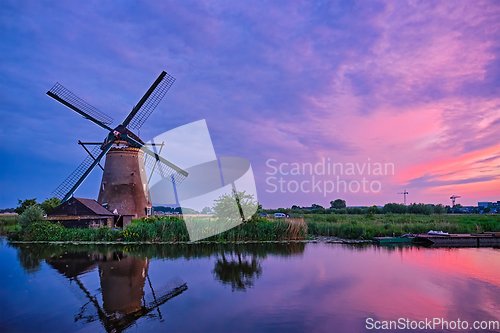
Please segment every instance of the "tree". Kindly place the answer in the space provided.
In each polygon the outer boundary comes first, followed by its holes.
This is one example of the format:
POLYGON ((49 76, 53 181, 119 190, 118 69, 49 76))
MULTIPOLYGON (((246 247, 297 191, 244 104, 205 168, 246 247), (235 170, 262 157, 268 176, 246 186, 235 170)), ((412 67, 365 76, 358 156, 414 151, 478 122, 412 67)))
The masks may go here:
POLYGON ((459 214, 463 213, 462 208, 464 207, 460 204, 456 204, 451 208, 453 209, 451 209, 453 213, 458 214, 459 214))
POLYGON ((232 221, 236 221, 243 220, 243 222, 246 222, 248 216, 252 216, 257 210, 258 204, 253 195, 244 193, 246 191, 238 192, 233 190, 230 194, 224 194, 214 201, 214 205, 212 209, 215 211, 214 217, 225 220, 232 221))
POLYGON ((446 212, 446 208, 441 204, 439 204, 433 207, 434 209, 434 213, 437 214, 444 214, 446 212))
POLYGON ((199 214, 201 213, 196 210, 191 208, 185 207, 178 207, 173 211, 177 211, 181 214, 199 214))
POLYGON ((201 212, 203 214, 212 214, 212 209, 209 207, 204 207, 201 212))
POLYGON ((359 207, 351 207, 349 208, 345 208, 347 209, 347 213, 350 214, 362 214, 363 212, 363 210, 359 207))
POLYGON ((346 214, 348 213, 348 209, 347 208, 335 209, 330 208, 331 212, 337 214, 346 214))
POLYGON ((27 199, 23 201, 19 199, 18 200, 18 207, 14 211, 20 215, 30 206, 34 205, 38 205, 36 201, 36 198, 32 199, 27 199))
POLYGON ((341 199, 336 199, 335 201, 331 201, 330 204, 331 204, 331 208, 339 209, 346 208, 346 201, 341 199))
POLYGON ((404 204, 392 203, 388 203, 386 204, 385 204, 382 210, 385 213, 404 214, 407 213, 407 206, 403 205, 404 204))
POLYGON ((420 214, 431 215, 432 211, 431 207, 430 206, 423 203, 415 204, 417 203, 413 203, 408 206, 408 212, 412 214, 420 214))
POLYGON ((320 205, 316 204, 312 204, 312 213, 315 214, 325 214, 326 211, 324 207, 320 205))
POLYGON ((25 228, 29 226, 33 223, 38 221, 42 221, 43 219, 44 212, 42 208, 37 204, 27 207, 24 211, 19 218, 18 222, 21 227, 25 228))
POLYGON ((40 205, 46 214, 50 214, 53 210, 61 204, 61 200, 60 199, 56 197, 51 197, 53 198, 48 198, 43 202, 40 205))

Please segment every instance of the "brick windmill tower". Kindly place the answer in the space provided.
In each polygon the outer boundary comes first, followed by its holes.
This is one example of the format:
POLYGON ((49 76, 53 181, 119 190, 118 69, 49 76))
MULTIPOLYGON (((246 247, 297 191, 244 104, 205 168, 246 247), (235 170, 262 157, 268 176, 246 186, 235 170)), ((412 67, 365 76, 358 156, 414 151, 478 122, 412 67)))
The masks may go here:
POLYGON ((97 165, 104 171, 99 192, 98 202, 112 212, 116 211, 119 215, 133 215, 136 219, 149 215, 151 211, 152 203, 145 171, 146 165, 162 176, 178 185, 187 177, 188 173, 160 156, 150 149, 132 130, 139 130, 172 85, 175 79, 163 71, 157 79, 128 115, 122 123, 113 129, 111 126, 113 119, 84 101, 58 83, 55 84, 46 94, 93 122, 109 132, 102 143, 79 143, 90 154, 71 175, 58 187, 54 190, 53 195, 61 199, 63 203, 67 201, 84 181, 97 165), (101 159, 106 156, 104 169, 100 163, 101 159), (90 150, 85 145, 94 145, 94 149, 90 150))

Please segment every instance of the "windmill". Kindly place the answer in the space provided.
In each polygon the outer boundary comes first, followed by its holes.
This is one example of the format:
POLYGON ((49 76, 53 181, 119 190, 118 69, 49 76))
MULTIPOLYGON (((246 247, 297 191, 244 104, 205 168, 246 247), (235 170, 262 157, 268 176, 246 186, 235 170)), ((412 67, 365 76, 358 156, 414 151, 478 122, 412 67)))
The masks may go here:
MULTIPOLYGON (((107 131, 107 135, 102 143, 85 143, 79 142, 89 154, 76 170, 60 185, 51 193, 64 203, 69 199, 98 164, 103 170, 103 175, 99 192, 98 203, 106 205, 111 212, 115 210, 121 215, 133 215, 137 219, 151 214, 152 204, 144 166, 148 166, 164 178, 173 181, 177 186, 187 177, 188 173, 151 150, 132 130, 139 130, 167 92, 176 79, 163 71, 145 94, 133 108, 121 124, 114 128, 110 127, 114 119, 90 105, 75 95, 57 82, 46 94, 63 104, 107 131), (104 168, 100 165, 100 161, 106 155, 104 168), (90 151, 86 148, 85 144, 96 146, 90 151)), ((157 148, 152 143, 152 149, 157 148)))
POLYGON ((455 201, 456 199, 461 197, 462 196, 453 195, 449 198, 452 200, 452 209, 455 205, 455 201))
POLYGON ((398 194, 403 194, 404 196, 404 205, 406 205, 406 195, 409 194, 405 189, 403 192, 398 192, 398 194))

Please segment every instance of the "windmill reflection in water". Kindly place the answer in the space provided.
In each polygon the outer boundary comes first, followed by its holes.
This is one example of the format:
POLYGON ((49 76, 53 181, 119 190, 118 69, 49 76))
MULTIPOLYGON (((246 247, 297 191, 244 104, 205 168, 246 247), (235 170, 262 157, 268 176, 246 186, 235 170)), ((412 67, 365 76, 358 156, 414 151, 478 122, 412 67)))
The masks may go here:
POLYGON ((140 258, 126 255, 121 252, 114 252, 106 255, 96 254, 68 252, 60 256, 50 258, 45 261, 68 278, 71 284, 77 286, 80 294, 83 294, 88 301, 81 308, 79 312, 75 317, 75 322, 89 323, 99 320, 107 332, 121 332, 134 324, 137 319, 143 317, 163 319, 159 307, 170 299, 183 293, 187 288, 187 284, 180 279, 171 280, 160 288, 155 290, 148 274, 149 262, 148 258, 140 258), (93 295, 79 278, 79 275, 93 270, 98 265, 102 297, 102 306, 98 299, 97 294, 93 295), (147 280, 150 291, 146 293, 144 289, 147 280))

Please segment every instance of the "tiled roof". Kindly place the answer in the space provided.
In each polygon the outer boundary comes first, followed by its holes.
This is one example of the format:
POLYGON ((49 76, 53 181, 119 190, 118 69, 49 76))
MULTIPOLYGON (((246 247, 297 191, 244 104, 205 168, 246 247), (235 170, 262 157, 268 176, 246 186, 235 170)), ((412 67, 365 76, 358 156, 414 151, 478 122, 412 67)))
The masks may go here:
POLYGON ((96 201, 97 200, 92 199, 78 198, 74 197, 75 200, 77 200, 91 210, 97 215, 115 215, 109 211, 96 201))

